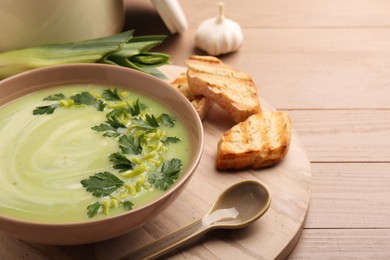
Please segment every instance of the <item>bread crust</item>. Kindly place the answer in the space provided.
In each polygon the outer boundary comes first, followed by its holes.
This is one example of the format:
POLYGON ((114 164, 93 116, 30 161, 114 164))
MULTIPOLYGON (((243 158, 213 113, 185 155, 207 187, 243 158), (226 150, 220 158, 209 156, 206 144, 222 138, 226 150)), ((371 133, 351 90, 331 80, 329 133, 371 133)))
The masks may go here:
POLYGON ((187 98, 191 103, 197 112, 199 116, 202 120, 205 118, 213 103, 208 99, 202 95, 194 95, 188 85, 187 77, 186 73, 181 73, 175 80, 170 83, 171 86, 175 88, 187 98))
POLYGON ((210 56, 192 56, 186 61, 187 69, 187 78, 190 90, 194 94, 203 95, 212 102, 214 102, 229 113, 236 122, 241 122, 248 118, 248 117, 261 111, 260 103, 258 97, 257 88, 254 82, 250 76, 225 64, 217 58, 210 56))
POLYGON ((287 113, 280 111, 275 112, 262 112, 251 116, 246 120, 234 126, 223 134, 218 144, 218 148, 216 164, 216 169, 241 169, 251 167, 256 169, 273 165, 282 160, 287 153, 289 149, 291 138, 291 120, 287 113))

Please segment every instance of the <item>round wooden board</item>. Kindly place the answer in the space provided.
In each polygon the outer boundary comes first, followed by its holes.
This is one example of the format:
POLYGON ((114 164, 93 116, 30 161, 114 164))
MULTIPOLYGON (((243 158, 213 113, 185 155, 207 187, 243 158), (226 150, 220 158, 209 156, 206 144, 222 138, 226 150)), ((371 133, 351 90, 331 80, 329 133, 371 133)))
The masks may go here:
MULTIPOLYGON (((225 189, 235 183, 242 180, 251 179, 260 181, 268 187, 272 196, 271 205, 267 213, 252 225, 242 230, 216 230, 209 233, 199 241, 170 255, 170 259, 283 259, 287 257, 294 247, 300 236, 308 209, 311 191, 311 173, 310 162, 297 134, 293 131, 289 152, 282 162, 270 168, 255 170, 246 170, 235 172, 220 172, 215 169, 215 161, 218 141, 222 134, 235 124, 227 114, 214 105, 203 122, 205 137, 204 151, 199 167, 186 189, 173 204, 164 213, 142 227, 121 237, 95 244, 95 252, 98 259, 113 259, 123 256, 192 222, 206 213, 216 197, 225 189)), ((164 66, 161 70, 168 76, 167 82, 171 81, 184 71, 184 68, 175 66, 164 66)), ((261 101, 263 110, 272 110, 272 107, 261 101)))
MULTIPOLYGON (((218 140, 225 131, 229 129, 235 124, 227 114, 217 106, 213 106, 203 123, 205 136, 204 152, 199 167, 187 187, 175 202, 160 215, 140 228, 120 237, 94 244, 67 247, 39 245, 16 240, 0 233, 0 258, 13 259, 117 259, 147 244, 191 223, 203 216, 220 193, 228 187, 239 181, 249 179, 261 181, 269 188, 272 196, 271 206, 264 216, 248 227, 240 230, 215 230, 208 233, 198 242, 172 253, 169 258, 174 259, 283 259, 287 257, 294 247, 300 236, 308 209, 311 190, 311 170, 309 160, 297 134, 293 131, 290 149, 287 155, 282 162, 270 168, 255 170, 246 170, 235 172, 220 172, 215 169, 215 160, 218 140)), ((165 66, 161 69, 168 77, 167 82, 177 77, 185 68, 175 66, 165 66)), ((261 99, 262 110, 272 110, 272 107, 261 99)))

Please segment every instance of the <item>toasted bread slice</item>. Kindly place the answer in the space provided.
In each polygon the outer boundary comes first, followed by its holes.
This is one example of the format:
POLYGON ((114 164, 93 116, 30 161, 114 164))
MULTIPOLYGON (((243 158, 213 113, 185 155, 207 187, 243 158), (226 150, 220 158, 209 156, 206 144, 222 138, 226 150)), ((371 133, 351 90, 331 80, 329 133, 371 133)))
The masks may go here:
POLYGON ((196 110, 202 120, 204 119, 207 113, 211 107, 212 106, 212 102, 203 96, 201 95, 194 95, 189 88, 186 73, 181 73, 174 81, 170 83, 170 85, 177 89, 180 92, 189 100, 196 110))
POLYGON ((291 121, 288 115, 284 112, 262 112, 251 116, 246 120, 236 125, 224 133, 219 142, 216 165, 217 169, 240 169, 249 167, 258 168, 270 166, 280 161, 287 153, 289 148, 291 136, 291 121))
POLYGON ((192 56, 186 61, 187 69, 187 77, 190 90, 195 94, 203 95, 213 102, 217 104, 222 108, 230 113, 233 118, 236 122, 241 122, 248 118, 248 117, 261 111, 260 104, 257 93, 257 88, 250 76, 227 65, 217 58, 210 56, 192 56))

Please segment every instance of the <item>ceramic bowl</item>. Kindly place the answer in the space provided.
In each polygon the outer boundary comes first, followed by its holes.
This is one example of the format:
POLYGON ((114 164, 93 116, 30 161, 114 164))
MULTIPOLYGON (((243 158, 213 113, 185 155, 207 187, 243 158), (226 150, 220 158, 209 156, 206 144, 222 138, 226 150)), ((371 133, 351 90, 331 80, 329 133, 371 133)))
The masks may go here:
POLYGON ((156 216, 170 205, 179 195, 194 174, 201 157, 203 146, 203 133, 202 124, 194 108, 180 93, 162 81, 149 75, 130 69, 117 66, 97 64, 71 64, 38 69, 27 72, 11 77, 0 82, 0 106, 16 98, 41 89, 53 87, 59 85, 82 83, 92 83, 101 85, 114 86, 141 93, 158 101, 166 106, 183 122, 190 137, 190 157, 188 166, 183 169, 183 174, 167 192, 153 201, 143 206, 112 217, 108 216, 104 219, 85 221, 77 223, 63 224, 37 223, 0 216, 0 231, 19 239, 39 243, 61 245, 70 245, 90 243, 109 239, 128 232, 142 225, 156 216))

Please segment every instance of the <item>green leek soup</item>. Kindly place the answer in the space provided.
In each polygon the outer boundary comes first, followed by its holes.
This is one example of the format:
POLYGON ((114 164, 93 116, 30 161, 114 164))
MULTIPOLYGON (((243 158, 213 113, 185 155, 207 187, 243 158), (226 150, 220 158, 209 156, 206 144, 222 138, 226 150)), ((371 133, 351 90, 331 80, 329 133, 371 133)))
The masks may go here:
POLYGON ((0 214, 9 217, 37 222, 56 223, 70 223, 102 218, 115 215, 141 206, 160 196, 174 183, 188 163, 189 157, 189 139, 182 122, 177 118, 164 106, 152 99, 138 93, 94 85, 72 85, 64 87, 59 87, 41 90, 19 98, 0 107, 0 214))

